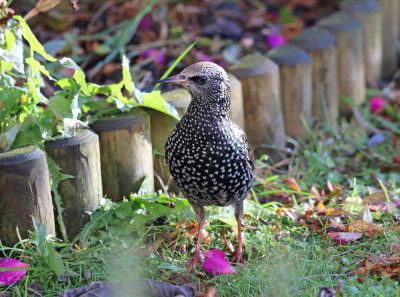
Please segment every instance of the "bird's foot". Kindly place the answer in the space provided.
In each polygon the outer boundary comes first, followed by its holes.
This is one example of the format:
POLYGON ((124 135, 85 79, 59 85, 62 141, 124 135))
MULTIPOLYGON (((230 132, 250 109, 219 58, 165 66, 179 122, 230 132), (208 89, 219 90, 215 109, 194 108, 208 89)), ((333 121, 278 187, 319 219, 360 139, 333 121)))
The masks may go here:
POLYGON ((194 256, 193 256, 191 261, 189 265, 189 269, 188 269, 187 273, 189 273, 196 270, 197 269, 195 269, 198 263, 202 264, 203 262, 203 258, 199 250, 199 252, 196 251, 194 256))
POLYGON ((243 264, 244 262, 244 261, 242 257, 242 253, 241 252, 237 252, 233 259, 232 258, 232 262, 239 263, 243 264))

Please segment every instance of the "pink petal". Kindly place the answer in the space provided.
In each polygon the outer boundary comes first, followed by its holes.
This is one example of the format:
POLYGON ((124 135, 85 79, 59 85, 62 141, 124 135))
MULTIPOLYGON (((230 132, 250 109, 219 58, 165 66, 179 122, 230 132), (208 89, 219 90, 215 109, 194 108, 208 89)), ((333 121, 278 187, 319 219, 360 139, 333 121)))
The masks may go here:
POLYGON ((225 274, 236 274, 236 272, 230 265, 226 260, 218 257, 210 257, 204 261, 203 266, 204 270, 209 273, 218 274, 216 275, 225 274))
POLYGON ((62 72, 60 73, 62 73, 68 77, 71 78, 74 76, 75 70, 75 69, 67 67, 62 67, 60 71, 62 72))
POLYGON ((196 51, 196 55, 200 60, 210 62, 214 62, 214 59, 211 57, 205 54, 200 51, 196 51))
POLYGON ((141 20, 138 26, 138 31, 143 31, 143 32, 147 31, 151 28, 152 22, 150 15, 145 15, 141 20))
POLYGON ((356 232, 331 232, 326 234, 331 237, 334 241, 341 245, 346 245, 350 242, 352 242, 362 237, 362 233, 356 232))
POLYGON ((379 97, 375 96, 377 97, 372 97, 370 100, 370 113, 376 113, 380 111, 386 103, 386 100, 383 98, 379 97))
POLYGON ((267 35, 267 42, 270 48, 275 48, 283 44, 287 43, 287 40, 282 35, 276 34, 271 34, 267 35))
POLYGON ((373 211, 378 211, 376 210, 383 211, 392 210, 400 206, 400 202, 393 202, 390 204, 385 204, 373 205, 369 205, 369 209, 373 211))
MULTIPOLYGON (((6 285, 6 286, 14 284, 22 278, 23 278, 27 271, 28 270, 10 270, 8 271, 4 271, 0 272, 0 285, 6 285)), ((4 267, 29 267, 29 264, 26 264, 14 259, 10 258, 0 258, 0 270, 4 267)))
POLYGON ((142 58, 145 58, 154 57, 154 62, 158 64, 162 64, 165 63, 166 59, 166 57, 164 53, 160 50, 152 48, 153 49, 149 49, 139 55, 141 59, 142 58))
POLYGON ((206 258, 216 257, 217 258, 223 259, 227 261, 228 261, 228 259, 224 252, 220 251, 222 250, 215 249, 211 249, 211 250, 204 251, 203 254, 206 258))

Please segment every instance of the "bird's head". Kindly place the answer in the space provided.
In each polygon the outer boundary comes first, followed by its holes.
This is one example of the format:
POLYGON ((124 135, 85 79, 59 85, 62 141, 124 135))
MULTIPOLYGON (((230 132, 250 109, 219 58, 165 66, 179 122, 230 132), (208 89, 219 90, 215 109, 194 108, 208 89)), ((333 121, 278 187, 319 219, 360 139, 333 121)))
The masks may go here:
POLYGON ((230 102, 230 86, 229 79, 223 68, 214 63, 208 62, 198 62, 187 67, 180 73, 172 77, 159 81, 162 83, 172 83, 181 85, 187 89, 191 94, 193 98, 193 104, 207 105, 211 107, 215 106, 224 110, 229 110, 230 102))

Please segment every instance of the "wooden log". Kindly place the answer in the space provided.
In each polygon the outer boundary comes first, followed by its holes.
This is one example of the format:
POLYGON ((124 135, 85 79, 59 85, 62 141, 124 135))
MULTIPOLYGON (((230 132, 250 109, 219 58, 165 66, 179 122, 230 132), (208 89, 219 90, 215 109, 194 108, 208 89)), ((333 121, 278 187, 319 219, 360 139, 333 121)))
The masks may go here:
POLYGON ((292 44, 284 44, 268 52, 267 56, 279 65, 281 88, 283 112, 285 124, 286 134, 291 137, 296 138, 307 138, 307 130, 301 119, 302 116, 308 125, 310 123, 312 112, 312 70, 311 57, 301 48, 292 44))
POLYGON ((362 27, 363 43, 365 74, 367 83, 374 85, 381 79, 382 67, 382 46, 383 42, 382 35, 382 13, 381 6, 378 1, 372 0, 344 0, 341 4, 342 10, 356 18, 360 23, 362 27))
POLYGON ((312 102, 312 116, 317 118, 318 122, 326 122, 335 127, 337 126, 337 122, 339 107, 337 84, 337 69, 336 46, 335 48, 336 38, 330 33, 323 29, 314 27, 303 31, 292 39, 291 43, 295 44, 308 52, 312 58, 312 93, 313 97, 312 102))
POLYGON ((178 122, 178 120, 166 114, 159 111, 153 109, 147 108, 146 111, 149 115, 151 124, 151 140, 154 152, 154 173, 157 174, 162 181, 162 185, 156 176, 154 182, 156 190, 164 190, 163 186, 168 186, 168 192, 178 194, 179 190, 174 180, 172 180, 170 175, 169 166, 165 157, 165 146, 167 139, 178 122))
POLYGON ((337 68, 338 74, 338 84, 339 98, 342 99, 343 96, 350 99, 351 105, 347 104, 342 100, 339 100, 339 108, 340 112, 346 115, 350 114, 352 111, 352 106, 357 106, 361 104, 365 101, 365 73, 363 53, 363 48, 361 25, 356 19, 343 12, 336 12, 317 22, 317 26, 324 28, 336 36, 337 40, 336 48, 337 50, 337 58, 338 64, 337 68))
POLYGON ((68 237, 72 239, 79 233, 81 229, 89 220, 89 213, 93 212, 99 205, 99 198, 103 197, 102 186, 100 156, 99 139, 98 135, 88 129, 79 129, 74 131, 72 137, 53 140, 45 142, 45 149, 47 153, 56 163, 61 168, 63 173, 73 176, 74 178, 67 179, 60 182, 58 186, 58 193, 60 194, 63 204, 63 219, 66 229, 68 237))
POLYGON ((49 179, 49 173, 45 153, 37 147, 29 146, 4 153, 0 153, 0 239, 3 244, 11 246, 18 241, 16 230, 17 227, 23 239, 28 237, 28 230, 34 230, 33 222, 31 217, 35 218, 38 224, 43 223, 46 227, 47 234, 55 234, 55 229, 53 209, 49 179))
POLYGON ((257 157, 265 153, 269 154, 274 158, 278 157, 276 149, 283 149, 285 145, 285 134, 281 102, 279 72, 278 66, 268 58, 257 55, 247 55, 239 63, 230 68, 230 72, 234 74, 242 83, 244 111, 245 115, 245 130, 248 138, 255 151, 257 157))
POLYGON ((243 102, 242 83, 232 74, 228 73, 229 81, 230 79, 231 91, 231 97, 230 116, 231 120, 237 124, 242 130, 245 130, 244 109, 243 104, 243 102))
POLYGON ((382 78, 387 79, 391 79, 397 68, 398 59, 397 54, 397 48, 396 44, 399 37, 400 29, 399 31, 400 14, 399 16, 400 5, 399 0, 381 0, 382 14, 382 20, 383 18, 382 27, 383 54, 382 71, 382 78))
POLYGON ((130 112, 101 118, 92 125, 92 129, 99 135, 100 142, 101 170, 103 186, 103 192, 109 196, 114 201, 121 201, 124 196, 128 198, 130 194, 138 191, 144 180, 147 176, 149 183, 149 190, 154 192, 154 178, 150 129, 150 120, 149 115, 139 108, 135 108, 130 112))

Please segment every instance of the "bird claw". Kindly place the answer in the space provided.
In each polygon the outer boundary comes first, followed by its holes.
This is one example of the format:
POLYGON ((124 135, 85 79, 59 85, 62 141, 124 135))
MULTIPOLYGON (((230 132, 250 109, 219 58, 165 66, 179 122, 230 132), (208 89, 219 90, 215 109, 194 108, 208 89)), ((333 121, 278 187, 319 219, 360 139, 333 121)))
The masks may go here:
POLYGON ((244 262, 243 258, 242 257, 242 253, 236 253, 236 254, 232 260, 232 262, 237 263, 243 264, 244 262))
POLYGON ((191 261, 189 265, 189 269, 188 269, 187 273, 189 273, 193 271, 196 271, 196 269, 195 269, 198 263, 202 264, 203 262, 203 258, 201 254, 196 252, 194 256, 193 256, 191 261))

